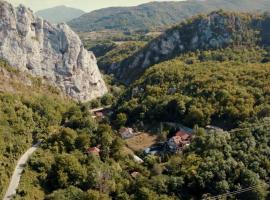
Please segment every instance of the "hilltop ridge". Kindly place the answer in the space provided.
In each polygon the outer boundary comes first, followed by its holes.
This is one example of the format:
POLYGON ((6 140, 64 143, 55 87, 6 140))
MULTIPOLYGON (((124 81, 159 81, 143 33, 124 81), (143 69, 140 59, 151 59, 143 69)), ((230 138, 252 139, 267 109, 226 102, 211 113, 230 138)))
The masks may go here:
POLYGON ((239 13, 220 11, 215 11, 207 15, 201 15, 192 18, 168 30, 158 38, 154 39, 143 48, 127 58, 117 63, 114 63, 104 71, 107 73, 116 75, 115 76, 118 80, 127 84, 131 83, 140 77, 146 69, 156 64, 166 60, 169 60, 184 53, 200 50, 220 49, 230 46, 254 46, 258 45, 264 47, 269 45, 269 29, 267 28, 270 21, 270 18, 268 14, 260 15, 244 13, 239 13))
POLYGON ((64 5, 60 5, 58 6, 41 10, 35 12, 35 15, 39 16, 51 22, 52 23, 58 23, 67 22, 75 18, 79 17, 85 13, 85 12, 79 9, 68 7, 64 5))
POLYGON ((100 31, 105 29, 123 31, 152 30, 161 29, 163 30, 195 15, 209 12, 221 9, 228 11, 253 12, 256 11, 268 11, 270 7, 270 1, 265 0, 224 0, 189 1, 182 1, 178 2, 174 1, 168 2, 152 2, 130 7, 113 7, 96 10, 85 14, 68 22, 73 30, 81 32, 100 31))

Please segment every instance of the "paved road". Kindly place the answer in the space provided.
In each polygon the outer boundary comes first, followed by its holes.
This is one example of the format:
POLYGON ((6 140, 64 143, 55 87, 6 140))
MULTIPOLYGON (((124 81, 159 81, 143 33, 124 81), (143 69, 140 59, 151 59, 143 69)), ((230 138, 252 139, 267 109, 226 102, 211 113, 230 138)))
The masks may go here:
POLYGON ((16 193, 17 188, 18 188, 21 176, 27 162, 31 155, 36 151, 38 147, 41 143, 42 142, 39 142, 33 146, 26 151, 21 157, 18 162, 13 173, 8 189, 5 195, 3 200, 11 200, 12 198, 16 193))

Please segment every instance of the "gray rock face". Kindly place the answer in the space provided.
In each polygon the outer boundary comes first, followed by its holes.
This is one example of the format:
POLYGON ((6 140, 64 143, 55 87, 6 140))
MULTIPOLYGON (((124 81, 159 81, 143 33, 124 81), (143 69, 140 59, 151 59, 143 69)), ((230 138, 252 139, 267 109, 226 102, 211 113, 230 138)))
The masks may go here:
POLYGON ((46 21, 34 15, 32 11, 23 6, 16 8, 4 1, 0 0, 0 59, 5 59, 13 66, 20 70, 45 79, 50 83, 54 85, 71 97, 79 101, 87 101, 104 95, 107 91, 107 89, 96 63, 96 59, 94 55, 85 50, 82 43, 77 35, 65 24, 53 25, 46 21))

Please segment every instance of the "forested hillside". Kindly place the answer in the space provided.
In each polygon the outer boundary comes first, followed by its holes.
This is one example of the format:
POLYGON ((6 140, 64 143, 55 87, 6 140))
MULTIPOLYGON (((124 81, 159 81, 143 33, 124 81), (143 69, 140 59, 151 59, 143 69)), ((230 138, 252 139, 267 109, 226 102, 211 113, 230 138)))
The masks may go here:
POLYGON ((199 50, 207 50, 224 48, 230 46, 243 46, 247 48, 253 47, 257 45, 263 47, 267 47, 269 44, 269 26, 270 18, 268 14, 258 15, 235 13, 221 11, 217 11, 206 15, 202 15, 194 17, 167 31, 159 37, 150 42, 143 48, 127 58, 107 69, 106 72, 110 74, 114 74, 117 79, 121 82, 129 84, 140 77, 146 69, 153 65, 163 61, 172 59, 175 57, 188 52, 193 52, 199 50))
POLYGON ((15 70, 4 61, 0 61, 0 197, 2 197, 8 184, 18 158, 20 157, 25 150, 31 146, 33 142, 41 138, 46 138, 53 126, 61 124, 62 114, 72 106, 77 105, 65 97, 55 88, 45 84, 43 84, 41 79, 32 77, 15 70))
MULTIPOLYGON (((77 126, 76 131, 69 128, 62 128, 51 135, 48 140, 30 161, 28 168, 24 174, 20 189, 16 199, 41 199, 58 200, 73 200, 77 199, 102 200, 112 199, 139 200, 153 200, 200 199, 205 197, 242 189, 252 186, 253 189, 235 196, 238 200, 269 199, 268 192, 268 185, 270 169, 269 156, 270 149, 269 144, 269 118, 246 126, 244 130, 232 133, 218 132, 207 133, 201 129, 195 131, 192 143, 182 154, 160 156, 149 155, 144 157, 144 163, 140 164, 133 161, 130 157, 123 154, 123 143, 122 139, 116 139, 111 129, 106 125, 99 126, 95 131, 91 131, 93 125, 81 126, 82 120, 77 126), (103 150, 100 156, 85 154, 85 146, 101 144, 103 150), (133 172, 138 173, 136 177, 131 176, 133 172)), ((77 109, 76 113, 81 113, 77 109)))
POLYGON ((172 121, 185 124, 191 127, 198 125, 203 127, 210 124, 218 125, 228 129, 229 128, 237 127, 240 123, 253 119, 270 116, 270 101, 269 97, 270 87, 270 71, 269 54, 264 50, 258 47, 246 49, 242 47, 237 48, 227 48, 222 50, 210 51, 198 51, 195 53, 189 53, 169 61, 163 62, 148 69, 140 79, 135 82, 125 93, 120 99, 117 105, 118 113, 127 115, 127 124, 131 124, 143 121, 148 123, 164 121, 172 121))
MULTIPOLYGON (((205 51, 186 54, 173 60, 162 63, 149 69, 120 99, 116 107, 116 114, 127 115, 127 125, 141 121, 145 123, 165 120, 181 122, 191 126, 195 124, 202 126, 209 123, 221 123, 227 128, 235 125, 240 129, 229 132, 216 131, 206 132, 198 127, 194 129, 191 145, 186 147, 181 154, 166 153, 159 155, 146 155, 141 152, 136 152, 145 162, 137 163, 130 154, 126 152, 125 141, 120 138, 107 119, 100 121, 93 120, 86 105, 80 105, 61 100, 48 92, 42 99, 30 97, 28 92, 22 99, 16 97, 16 105, 8 103, 4 111, 8 113, 9 109, 18 116, 1 122, 15 124, 10 127, 13 138, 20 133, 17 125, 22 123, 33 129, 33 134, 45 139, 41 147, 30 160, 28 165, 23 175, 16 199, 30 200, 34 199, 65 200, 87 199, 91 200, 110 199, 139 200, 143 199, 148 200, 203 199, 202 198, 231 192, 252 186, 252 190, 233 196, 240 200, 269 199, 269 189, 268 185, 270 169, 269 154, 270 150, 269 143, 270 138, 269 119, 270 114, 269 83, 270 77, 269 56, 266 51, 258 47, 249 49, 227 49, 215 51, 205 51), (21 110, 20 105, 35 117, 26 117, 21 110), (100 152, 90 152, 94 147, 100 148, 100 152)), ((19 145, 25 144, 23 138, 29 138, 24 147, 31 142, 31 136, 22 135, 19 145)), ((9 155, 9 148, 4 148, 4 155, 9 155)), ((19 144, 11 140, 8 144, 19 144)), ((9 168, 4 168, 5 173, 9 168)), ((8 157, 4 159, 12 160, 8 157)))
POLYGON ((216 10, 223 9, 229 11, 268 11, 270 7, 270 2, 267 0, 226 0, 207 0, 203 1, 197 0, 187 0, 189 1, 171 2, 153 2, 133 7, 115 7, 98 10, 85 14, 78 18, 72 20, 68 23, 74 30, 82 32, 97 31, 108 29, 126 31, 163 29, 170 26, 177 24, 184 20, 201 13, 207 13, 216 10))
POLYGON ((118 63, 124 59, 125 59, 132 55, 136 52, 140 50, 146 43, 146 42, 137 41, 135 42, 126 42, 122 44, 118 45, 114 45, 116 46, 107 52, 102 56, 98 58, 98 65, 99 67, 103 72, 108 73, 107 69, 113 68, 113 66, 118 64, 118 63))

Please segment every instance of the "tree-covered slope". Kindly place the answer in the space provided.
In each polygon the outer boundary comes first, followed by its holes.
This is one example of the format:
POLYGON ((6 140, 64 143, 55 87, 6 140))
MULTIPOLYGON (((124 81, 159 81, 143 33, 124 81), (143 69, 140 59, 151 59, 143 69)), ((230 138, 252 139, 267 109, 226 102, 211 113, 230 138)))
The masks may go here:
MULTIPOLYGON (((206 132, 201 129, 195 129, 193 135, 190 146, 186 147, 182 153, 173 155, 165 152, 161 155, 145 155, 140 152, 135 152, 144 159, 144 163, 136 163, 132 157, 126 154, 124 148, 125 143, 110 126, 107 120, 101 121, 99 124, 92 120, 85 106, 74 105, 65 107, 64 114, 58 116, 62 123, 53 123, 43 133, 44 141, 40 148, 31 158, 23 175, 16 199, 30 200, 34 199, 65 200, 87 199, 92 200, 126 199, 131 200, 152 200, 199 199, 247 188, 252 186, 253 189, 232 197, 240 200, 269 199, 269 189, 266 185, 269 181, 270 165, 269 160, 269 136, 270 96, 270 73, 269 56, 265 50, 258 48, 238 48, 234 49, 228 48, 224 50, 206 51, 186 54, 173 60, 161 63, 147 70, 145 74, 121 97, 116 108, 117 114, 127 115, 128 119, 127 124, 132 124, 137 122, 174 121, 184 123, 191 126, 196 123, 203 126, 211 122, 221 124, 227 127, 236 126, 241 129, 233 132, 206 132), (99 147, 101 150, 99 154, 86 153, 89 147, 99 147), (135 171, 137 176, 131 176, 135 171)), ((55 106, 55 102, 48 101, 50 105, 45 107, 55 106)), ((34 103, 30 108, 41 108, 34 103)))
POLYGON ((247 51, 244 46, 233 49, 227 48, 223 50, 209 51, 205 51, 194 53, 189 53, 177 58, 156 65, 147 70, 140 79, 135 82, 124 94, 116 105, 118 116, 123 114, 127 116, 127 124, 135 124, 141 121, 148 123, 169 121, 182 123, 191 127, 195 125, 203 126, 214 124, 229 129, 237 126, 241 123, 251 119, 264 117, 270 115, 269 83, 270 71, 269 56, 266 51, 259 48, 251 48, 247 51))
POLYGON ((6 62, 0 60, 0 198, 3 196, 8 184, 18 158, 31 146, 33 142, 48 135, 50 128, 61 123, 63 113, 72 106, 77 105, 69 99, 65 97, 55 88, 42 82, 42 80, 22 73, 9 66, 6 62))
POLYGON ((183 119, 183 123, 194 122, 203 125, 211 114, 214 122, 219 121, 238 124, 241 129, 230 133, 226 132, 211 132, 207 133, 201 129, 195 129, 191 143, 181 154, 144 155, 140 152, 135 152, 144 159, 144 163, 138 163, 134 161, 133 157, 125 152, 125 143, 112 128, 107 119, 98 122, 93 120, 86 106, 76 104, 61 96, 52 88, 41 83, 37 80, 13 70, 6 63, 1 63, 0 90, 0 145, 1 157, 0 161, 1 193, 5 188, 13 166, 17 158, 25 149, 31 145, 32 140, 43 138, 43 142, 38 151, 32 156, 23 173, 19 188, 15 199, 28 200, 37 199, 60 200, 75 200, 79 199, 100 200, 118 199, 133 200, 153 200, 200 199, 246 188, 252 186, 252 190, 232 197, 240 200, 269 199, 269 189, 266 185, 269 181, 270 166, 269 159, 269 117, 270 113, 269 102, 269 56, 265 50, 259 48, 243 49, 229 49, 214 51, 208 51, 186 54, 174 60, 162 63, 148 70, 144 76, 120 99, 117 111, 124 112, 128 115, 128 123, 138 120, 149 121, 168 119, 178 121, 183 119), (101 150, 98 154, 89 152, 89 147, 97 147, 101 150), (249 123, 240 123, 250 116, 249 123), (184 121, 186 115, 189 121, 184 121))
POLYGON ((131 83, 143 74, 146 69, 153 65, 173 58, 184 53, 200 50, 214 49, 218 49, 230 46, 240 46, 238 45, 246 46, 247 48, 258 45, 264 47, 269 46, 269 23, 270 19, 269 15, 259 15, 235 13, 220 11, 216 11, 206 15, 200 15, 190 19, 173 28, 170 29, 159 37, 151 41, 142 49, 107 70, 107 72, 115 75, 118 80, 127 84, 131 83))
POLYGON ((79 9, 69 7, 65 6, 56 6, 58 7, 48 8, 49 9, 40 10, 35 13, 36 15, 45 19, 52 23, 62 23, 67 22, 75 18, 79 17, 85 13, 85 12, 79 9))
POLYGON ((138 42, 123 42, 125 43, 118 45, 114 45, 117 47, 115 47, 109 51, 104 55, 98 58, 98 65, 101 70, 106 73, 108 73, 110 68, 112 68, 124 59, 125 59, 132 55, 136 52, 140 50, 146 43, 147 42, 136 41, 138 42))
POLYGON ((200 13, 207 13, 215 10, 222 9, 230 11, 267 11, 270 7, 270 2, 267 0, 227 0, 208 0, 204 1, 194 0, 187 0, 189 1, 177 2, 153 2, 133 7, 115 7, 98 10, 85 14, 78 18, 72 20, 68 23, 74 30, 86 32, 108 29, 120 30, 124 31, 157 29, 157 28, 170 26, 179 23, 184 20, 200 13))
POLYGON ((268 186, 270 169, 269 154, 270 150, 269 143, 270 137, 269 118, 242 126, 243 130, 236 131, 232 133, 224 132, 213 132, 207 133, 201 129, 194 131, 194 136, 191 145, 184 150, 182 154, 159 156, 149 155, 143 157, 145 163, 137 164, 129 156, 123 156, 123 143, 120 138, 114 139, 114 135, 108 126, 101 125, 96 131, 74 130, 67 128, 57 131, 51 135, 46 143, 31 159, 27 168, 22 178, 22 182, 16 199, 30 200, 34 199, 63 200, 75 200, 79 199, 94 200, 124 199, 129 200, 165 200, 188 199, 199 199, 227 193, 252 187, 252 189, 236 195, 231 195, 233 199, 246 200, 252 200, 256 199, 265 200, 269 199, 269 190, 268 186), (105 150, 98 156, 85 154, 84 147, 96 144, 101 144, 105 150), (137 172, 137 177, 131 176, 131 172, 137 172))

